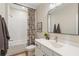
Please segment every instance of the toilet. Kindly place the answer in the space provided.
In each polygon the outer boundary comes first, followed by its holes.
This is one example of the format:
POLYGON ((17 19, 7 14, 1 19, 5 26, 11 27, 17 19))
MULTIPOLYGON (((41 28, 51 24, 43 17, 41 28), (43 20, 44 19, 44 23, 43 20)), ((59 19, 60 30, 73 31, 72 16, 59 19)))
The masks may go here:
POLYGON ((30 45, 26 47, 26 52, 27 56, 34 56, 35 55, 34 51, 35 53, 35 47, 37 46, 33 45, 30 45))

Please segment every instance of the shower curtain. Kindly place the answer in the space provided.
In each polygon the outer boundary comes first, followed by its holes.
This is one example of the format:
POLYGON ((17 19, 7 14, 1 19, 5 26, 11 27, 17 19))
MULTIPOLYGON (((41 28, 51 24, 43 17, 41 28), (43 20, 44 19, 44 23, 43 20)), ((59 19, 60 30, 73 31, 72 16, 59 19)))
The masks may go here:
POLYGON ((35 44, 35 9, 29 8, 28 9, 28 17, 29 15, 28 24, 28 45, 35 44))

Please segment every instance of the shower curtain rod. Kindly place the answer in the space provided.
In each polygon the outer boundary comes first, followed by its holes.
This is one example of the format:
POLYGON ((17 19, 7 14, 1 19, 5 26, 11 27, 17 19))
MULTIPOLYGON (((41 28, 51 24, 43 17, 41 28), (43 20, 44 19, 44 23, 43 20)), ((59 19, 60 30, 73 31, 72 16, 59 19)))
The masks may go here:
MULTIPOLYGON (((27 8, 31 8, 26 6, 25 6, 17 3, 12 3, 14 4, 27 8)), ((33 9, 33 8, 32 7, 32 9, 33 9)))

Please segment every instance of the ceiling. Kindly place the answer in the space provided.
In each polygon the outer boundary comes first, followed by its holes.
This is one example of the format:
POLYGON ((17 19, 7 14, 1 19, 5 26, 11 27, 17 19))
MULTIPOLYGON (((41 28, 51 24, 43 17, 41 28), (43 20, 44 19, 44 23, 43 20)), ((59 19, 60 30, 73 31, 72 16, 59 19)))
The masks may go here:
POLYGON ((31 8, 37 9, 36 8, 42 3, 22 3, 20 4, 31 8))

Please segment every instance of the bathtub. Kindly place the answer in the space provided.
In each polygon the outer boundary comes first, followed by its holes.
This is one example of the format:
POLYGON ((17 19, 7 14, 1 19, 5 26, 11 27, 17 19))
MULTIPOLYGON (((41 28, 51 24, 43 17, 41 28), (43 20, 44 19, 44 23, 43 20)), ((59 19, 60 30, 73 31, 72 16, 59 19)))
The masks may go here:
POLYGON ((11 40, 9 42, 9 48, 7 52, 7 56, 13 55, 17 54, 26 50, 25 48, 27 45, 27 40, 19 40, 15 41, 11 40))

